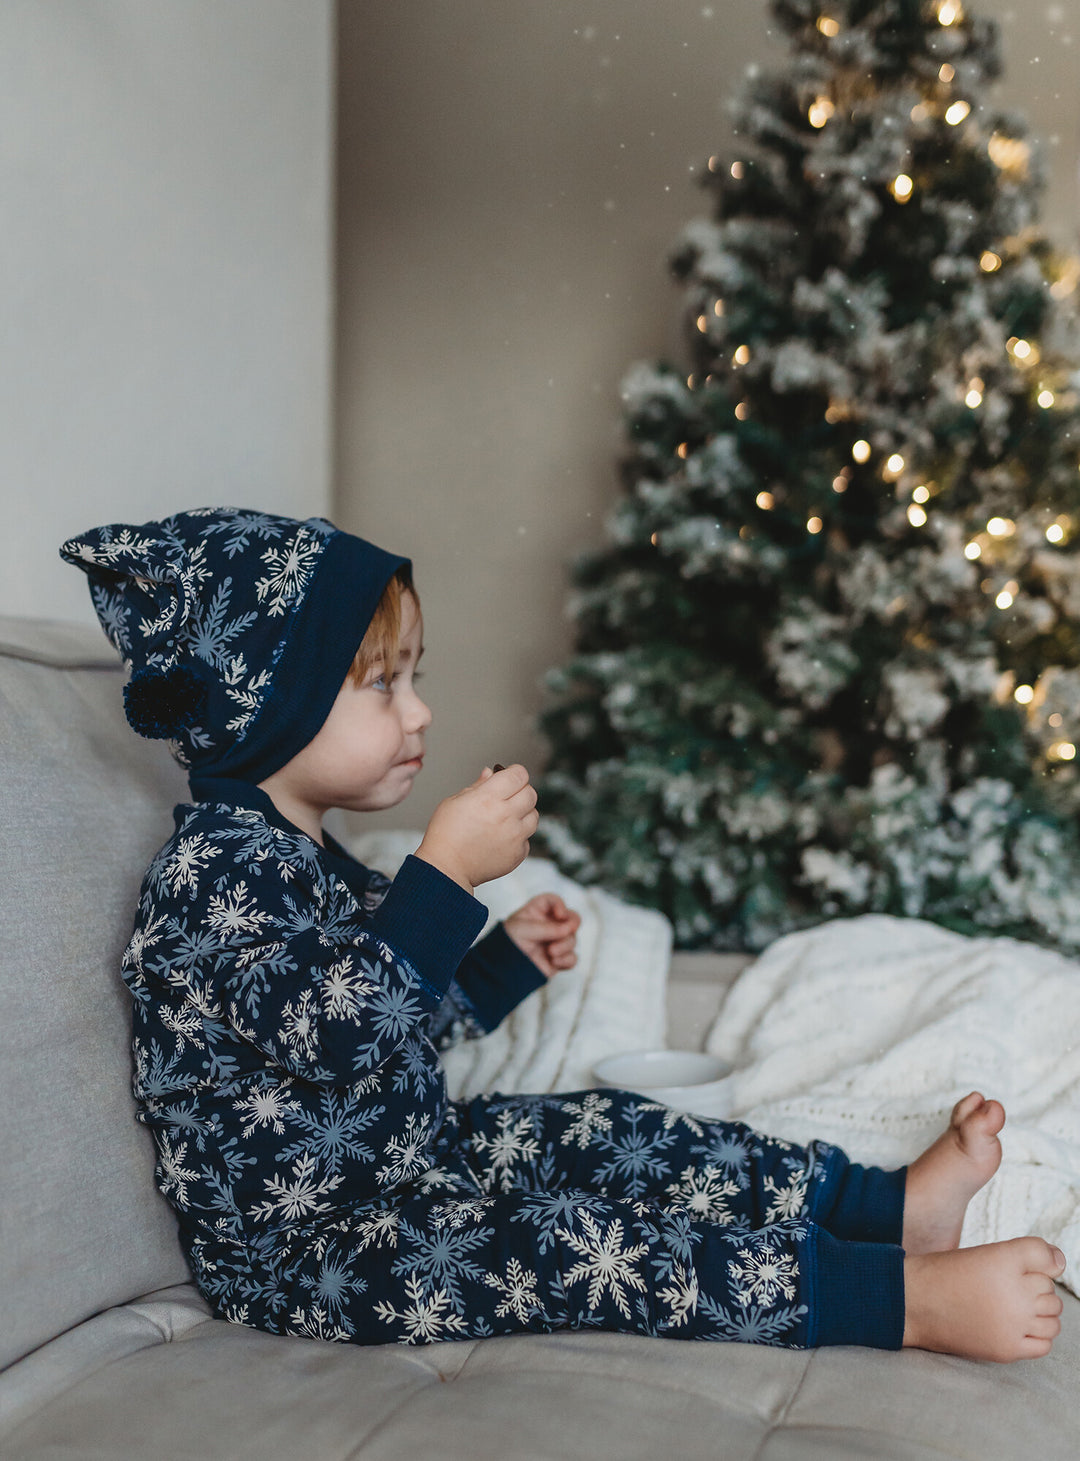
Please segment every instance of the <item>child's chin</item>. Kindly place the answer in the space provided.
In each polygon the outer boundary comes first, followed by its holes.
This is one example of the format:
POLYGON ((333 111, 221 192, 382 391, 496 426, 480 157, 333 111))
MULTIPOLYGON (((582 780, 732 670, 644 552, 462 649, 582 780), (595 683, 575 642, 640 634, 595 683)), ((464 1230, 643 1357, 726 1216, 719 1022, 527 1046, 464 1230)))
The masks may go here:
POLYGON ((346 809, 358 812, 372 812, 388 810, 402 803, 412 790, 412 777, 395 788, 380 788, 367 794, 363 794, 344 804, 346 809))

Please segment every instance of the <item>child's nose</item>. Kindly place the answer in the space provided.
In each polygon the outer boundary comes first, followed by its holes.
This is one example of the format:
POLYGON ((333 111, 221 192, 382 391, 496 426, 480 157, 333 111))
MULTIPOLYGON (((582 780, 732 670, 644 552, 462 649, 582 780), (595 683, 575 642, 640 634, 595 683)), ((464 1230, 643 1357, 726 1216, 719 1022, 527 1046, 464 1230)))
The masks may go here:
POLYGON ((433 719, 433 714, 424 701, 413 692, 412 701, 407 717, 410 731, 417 731, 425 729, 430 725, 433 719))

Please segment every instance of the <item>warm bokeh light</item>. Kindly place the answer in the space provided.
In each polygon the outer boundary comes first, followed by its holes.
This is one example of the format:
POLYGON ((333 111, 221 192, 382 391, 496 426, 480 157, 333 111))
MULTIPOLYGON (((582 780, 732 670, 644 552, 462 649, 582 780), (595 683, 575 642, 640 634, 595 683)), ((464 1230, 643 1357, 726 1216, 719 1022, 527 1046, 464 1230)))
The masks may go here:
POLYGON ((869 460, 872 449, 869 442, 864 439, 860 439, 855 442, 852 447, 852 455, 855 461, 860 463, 864 463, 869 460))
POLYGON ((1072 294, 1080 283, 1080 260, 1074 257, 1063 261, 1061 273, 1051 286, 1051 295, 1056 299, 1063 299, 1072 294))
POLYGON ((989 273, 996 272, 1002 266, 1002 259, 997 253, 991 250, 985 250, 980 257, 980 266, 983 271, 989 273))
POLYGON ((1054 393, 1047 389, 1043 389, 1039 394, 1037 398, 1039 406, 1045 409, 1052 407, 1055 401, 1054 393))
POLYGON ((744 365, 750 361, 750 351, 748 345, 742 344, 735 350, 733 358, 735 364, 740 365, 744 365))
POLYGON ((981 391, 973 387, 970 389, 965 397, 965 403, 969 408, 974 409, 978 407, 982 402, 983 396, 981 391))
POLYGON ((992 161, 1000 170, 1017 178, 1026 176, 1030 161, 1030 147, 1023 139, 1012 138, 1000 133, 994 133, 988 141, 988 151, 992 161))
POLYGON ((914 505, 910 505, 907 511, 907 515, 910 522, 913 526, 920 527, 924 525, 927 521, 927 515, 921 506, 914 505))
POLYGON ((829 97, 822 95, 815 98, 808 111, 808 119, 813 127, 819 129, 824 127, 835 112, 835 106, 829 97))
POLYGON ((961 99, 951 104, 945 113, 945 119, 948 124, 954 126, 958 125, 970 114, 971 108, 968 102, 961 99))
POLYGON ((821 518, 817 516, 811 516, 807 522, 807 531, 812 534, 817 534, 821 532, 823 527, 823 522, 821 518))
POLYGON ((1011 535, 1015 530, 1015 525, 1012 521, 996 515, 987 522, 987 530, 993 537, 1003 537, 1011 535))
POLYGON ((1014 600, 1012 594, 1006 589, 998 593, 995 599, 996 606, 1000 609, 1005 609, 1011 606, 1014 600))
POLYGON ((1021 704, 1030 704, 1034 697, 1034 690, 1032 686, 1023 684, 1016 687, 1014 694, 1014 699, 1021 704))
POLYGON ((743 162, 737 160, 732 163, 730 167, 730 173, 733 178, 737 180, 741 179, 744 175, 744 166, 743 162))
POLYGON ((829 16, 823 15, 818 18, 816 23, 819 31, 828 38, 835 37, 839 32, 840 28, 839 21, 829 16))
POLYGON ((947 84, 952 82, 955 78, 955 67, 950 63, 944 62, 939 69, 939 78, 942 82, 947 84))
POLYGON ((734 412, 736 419, 740 421, 745 421, 749 414, 749 407, 747 401, 740 401, 735 407, 734 412))
POLYGON ((1045 536, 1052 543, 1059 543, 1064 540, 1065 534, 1063 527, 1058 523, 1053 523, 1046 529, 1045 536))
POLYGON ((982 549, 980 544, 975 541, 971 541, 965 547, 965 557, 969 560, 973 561, 981 558, 982 549))
POLYGON ((963 19, 963 11, 960 0, 940 0, 937 10, 937 19, 942 26, 950 26, 963 19))
POLYGON ((757 506, 765 510, 771 510, 775 504, 774 496, 770 492, 762 491, 757 495, 756 500, 757 506))
POLYGON ((895 177, 890 186, 890 190, 897 202, 907 202, 912 195, 914 185, 912 179, 909 175, 902 173, 895 177))
POLYGON ((925 484, 921 484, 914 489, 912 495, 914 501, 918 503, 924 503, 928 501, 931 493, 925 484))

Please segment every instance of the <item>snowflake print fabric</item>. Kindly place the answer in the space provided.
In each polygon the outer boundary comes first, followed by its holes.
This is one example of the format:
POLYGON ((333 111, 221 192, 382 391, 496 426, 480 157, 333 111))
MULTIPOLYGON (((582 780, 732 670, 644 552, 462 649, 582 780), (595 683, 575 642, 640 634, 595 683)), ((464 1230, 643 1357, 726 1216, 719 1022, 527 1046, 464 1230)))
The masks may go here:
POLYGON ((132 674, 123 694, 129 722, 141 735, 167 740, 177 761, 196 776, 240 776, 257 785, 310 741, 325 720, 389 578, 410 563, 317 517, 304 520, 227 507, 196 509, 137 526, 116 524, 95 528, 62 544, 61 557, 87 574, 92 601, 103 629, 132 674))
POLYGON ((487 916, 484 907, 427 863, 408 858, 393 883, 357 863, 330 838, 323 849, 286 822, 257 787, 205 782, 208 799, 176 808, 176 831, 148 867, 123 971, 132 995, 137 1113, 156 1138, 158 1187, 175 1210, 195 1281, 220 1316, 269 1331, 361 1344, 403 1343, 592 1327, 655 1335, 800 1346, 820 1341, 822 1302, 834 1312, 854 1293, 859 1303, 839 1342, 899 1343, 902 1176, 851 1165, 839 1149, 819 1143, 804 1148, 608 1089, 539 1096, 495 1093, 451 1103, 437 1051, 490 1030, 545 980, 500 926, 472 946, 487 916), (867 1331, 866 1306, 883 1317, 867 1331))

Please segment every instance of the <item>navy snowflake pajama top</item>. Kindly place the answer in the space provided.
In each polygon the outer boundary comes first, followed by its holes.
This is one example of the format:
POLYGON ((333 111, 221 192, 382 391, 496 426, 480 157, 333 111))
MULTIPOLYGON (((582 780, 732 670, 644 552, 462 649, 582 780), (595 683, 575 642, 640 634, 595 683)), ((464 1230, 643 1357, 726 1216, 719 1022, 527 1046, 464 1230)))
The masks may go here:
POLYGON ((156 1139, 158 1186, 178 1216, 181 1240, 198 1286, 218 1316, 264 1330, 371 1345, 586 1328, 798 1347, 845 1343, 899 1348, 904 1319, 901 1231, 905 1172, 858 1166, 825 1142, 801 1147, 732 1123, 681 1113, 627 1091, 600 1089, 550 1095, 494 1094, 450 1102, 437 1050, 490 1031, 545 979, 499 925, 475 946, 487 909, 430 864, 409 856, 393 881, 360 865, 329 837, 323 849, 281 816, 263 791, 235 780, 194 779, 193 802, 175 808, 175 832, 148 867, 123 970, 133 1001, 134 1090, 140 1118, 156 1139))

